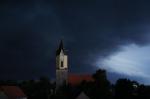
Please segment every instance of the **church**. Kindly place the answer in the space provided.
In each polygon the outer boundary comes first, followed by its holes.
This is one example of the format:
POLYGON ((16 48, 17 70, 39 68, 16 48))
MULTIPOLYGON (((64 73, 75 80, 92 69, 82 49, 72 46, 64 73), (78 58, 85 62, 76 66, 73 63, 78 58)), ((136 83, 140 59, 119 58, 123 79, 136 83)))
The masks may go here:
POLYGON ((59 47, 56 52, 56 87, 58 87, 64 84, 67 84, 68 74, 68 56, 65 50, 63 45, 63 41, 61 40, 59 47))
POLYGON ((56 51, 56 88, 57 88, 65 84, 70 84, 74 86, 79 84, 83 81, 88 81, 86 82, 90 81, 93 81, 93 79, 91 75, 81 74, 83 75, 76 74, 72 74, 68 72, 68 56, 66 51, 64 47, 64 46, 62 39, 57 50, 56 51))

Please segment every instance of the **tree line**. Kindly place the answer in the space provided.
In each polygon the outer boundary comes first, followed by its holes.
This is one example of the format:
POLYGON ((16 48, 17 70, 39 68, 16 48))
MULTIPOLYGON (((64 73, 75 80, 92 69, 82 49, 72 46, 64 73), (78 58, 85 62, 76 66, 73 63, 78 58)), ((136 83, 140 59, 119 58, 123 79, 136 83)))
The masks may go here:
POLYGON ((94 81, 89 82, 83 81, 78 85, 77 86, 73 86, 69 84, 65 84, 58 89, 56 91, 55 82, 52 83, 47 77, 41 77, 38 81, 32 80, 25 81, 19 82, 10 80, 6 81, 0 81, 0 85, 15 85, 20 87, 28 97, 28 99, 75 99, 77 95, 81 92, 83 92, 91 99, 142 99, 142 98, 146 99, 150 99, 150 86, 145 86, 147 85, 140 84, 136 81, 132 81, 128 79, 124 78, 118 79, 115 84, 111 84, 107 78, 106 71, 101 69, 97 70, 92 76, 94 80, 94 81))

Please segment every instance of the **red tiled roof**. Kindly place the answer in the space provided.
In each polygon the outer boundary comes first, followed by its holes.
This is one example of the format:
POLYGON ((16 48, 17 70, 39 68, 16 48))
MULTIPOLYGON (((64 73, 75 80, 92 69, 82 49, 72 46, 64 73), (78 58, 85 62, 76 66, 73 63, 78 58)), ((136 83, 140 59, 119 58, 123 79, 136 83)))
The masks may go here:
POLYGON ((94 80, 91 75, 83 75, 71 74, 72 75, 68 75, 68 83, 72 85, 77 85, 81 83, 83 81, 88 81, 86 82, 94 81, 94 80))
POLYGON ((0 90, 4 92, 8 97, 12 99, 20 97, 27 97, 24 93, 19 87, 15 86, 0 86, 0 90))

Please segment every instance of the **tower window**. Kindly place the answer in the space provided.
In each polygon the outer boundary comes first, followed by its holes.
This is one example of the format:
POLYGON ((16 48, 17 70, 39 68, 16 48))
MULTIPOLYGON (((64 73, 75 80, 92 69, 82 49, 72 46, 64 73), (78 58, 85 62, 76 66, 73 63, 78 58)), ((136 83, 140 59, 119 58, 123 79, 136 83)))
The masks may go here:
POLYGON ((63 67, 63 61, 61 61, 61 67, 63 67))

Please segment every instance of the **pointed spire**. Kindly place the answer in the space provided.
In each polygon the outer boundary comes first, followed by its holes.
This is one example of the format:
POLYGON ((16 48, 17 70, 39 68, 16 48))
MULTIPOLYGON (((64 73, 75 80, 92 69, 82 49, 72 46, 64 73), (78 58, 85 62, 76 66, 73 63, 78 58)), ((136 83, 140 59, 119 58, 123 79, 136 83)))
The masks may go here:
POLYGON ((61 51, 62 49, 65 55, 65 52, 63 44, 63 40, 61 40, 59 46, 59 47, 56 52, 56 55, 59 55, 61 51))
POLYGON ((61 40, 59 47, 59 49, 64 49, 63 44, 63 40, 61 40))

